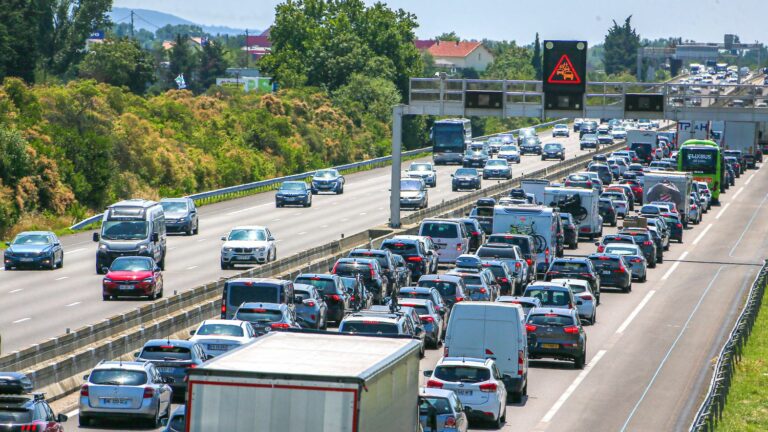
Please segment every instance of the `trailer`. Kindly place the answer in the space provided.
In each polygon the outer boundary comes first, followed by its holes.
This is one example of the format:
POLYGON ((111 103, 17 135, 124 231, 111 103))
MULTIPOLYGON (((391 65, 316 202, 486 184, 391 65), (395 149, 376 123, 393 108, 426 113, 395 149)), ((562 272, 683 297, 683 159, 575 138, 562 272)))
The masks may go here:
POLYGON ((750 168, 754 168, 757 157, 756 153, 758 149, 757 136, 758 138, 758 124, 754 122, 737 122, 727 121, 725 125, 724 135, 721 147, 727 150, 741 150, 747 164, 750 168))
POLYGON ((544 201, 544 192, 545 188, 551 186, 551 181, 544 179, 524 179, 520 181, 521 187, 527 194, 532 194, 535 200, 535 204, 542 204, 544 201))
POLYGON ((645 193, 644 200, 649 203, 655 201, 667 201, 674 202, 679 212, 683 224, 687 227, 691 201, 690 196, 692 189, 693 176, 690 172, 674 171, 647 171, 644 177, 645 182, 644 187, 645 193))
POLYGON ((418 399, 420 343, 410 338, 358 336, 320 332, 309 333, 273 332, 261 337, 246 345, 207 362, 203 366, 189 370, 187 401, 187 432, 250 432, 257 430, 276 432, 416 432, 419 427, 418 399))

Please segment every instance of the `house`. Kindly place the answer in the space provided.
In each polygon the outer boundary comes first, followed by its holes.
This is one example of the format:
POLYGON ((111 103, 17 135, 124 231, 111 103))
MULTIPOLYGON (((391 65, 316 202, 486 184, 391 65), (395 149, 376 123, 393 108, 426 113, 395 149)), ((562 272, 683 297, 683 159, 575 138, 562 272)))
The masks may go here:
POLYGON ((414 42, 418 50, 429 52, 434 58, 436 66, 448 69, 458 69, 471 68, 477 71, 484 71, 489 64, 493 62, 494 58, 493 54, 480 42, 472 41, 446 41, 418 40, 414 42))
POLYGON ((246 46, 242 48, 251 55, 253 59, 259 59, 270 52, 272 44, 269 38, 271 27, 258 35, 250 35, 246 37, 246 46))

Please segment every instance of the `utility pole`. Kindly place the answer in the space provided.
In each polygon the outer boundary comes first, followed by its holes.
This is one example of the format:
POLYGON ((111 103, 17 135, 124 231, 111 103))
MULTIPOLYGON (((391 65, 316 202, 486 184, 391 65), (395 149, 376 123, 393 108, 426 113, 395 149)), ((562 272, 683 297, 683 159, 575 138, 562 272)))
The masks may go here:
POLYGON ((130 15, 130 22, 131 26, 130 27, 130 31, 131 39, 134 39, 134 12, 135 11, 131 10, 130 15))
POLYGON ((249 31, 247 28, 245 31, 246 39, 245 38, 246 53, 246 68, 250 68, 250 52, 249 35, 249 31))

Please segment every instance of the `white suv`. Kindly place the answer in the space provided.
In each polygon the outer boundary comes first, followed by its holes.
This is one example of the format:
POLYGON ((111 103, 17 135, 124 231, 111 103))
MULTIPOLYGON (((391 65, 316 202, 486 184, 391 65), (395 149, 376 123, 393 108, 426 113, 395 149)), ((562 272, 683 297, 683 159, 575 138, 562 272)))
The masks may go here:
POLYGON ((225 236, 221 238, 224 243, 221 248, 221 268, 226 269, 231 268, 238 264, 269 263, 277 258, 276 243, 275 238, 268 228, 260 226, 240 226, 234 228, 225 236))
POLYGON ((507 392, 500 373, 493 359, 485 359, 454 357, 446 357, 439 360, 434 371, 425 371, 424 375, 428 377, 427 388, 437 388, 454 391, 463 405, 472 410, 467 410, 467 414, 470 419, 485 421, 491 420, 497 429, 502 427, 506 420, 506 408, 507 392))

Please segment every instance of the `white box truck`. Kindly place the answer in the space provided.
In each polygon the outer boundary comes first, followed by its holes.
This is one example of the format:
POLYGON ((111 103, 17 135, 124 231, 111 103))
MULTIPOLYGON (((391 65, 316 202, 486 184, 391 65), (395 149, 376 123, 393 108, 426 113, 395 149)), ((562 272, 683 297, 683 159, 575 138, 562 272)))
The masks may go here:
POLYGON ((211 360, 200 367, 189 370, 187 402, 187 432, 251 432, 259 430, 274 432, 414 432, 418 430, 419 342, 412 339, 356 336, 333 334, 274 332, 261 337, 251 343, 211 360))
POLYGON ((710 139, 710 133, 709 122, 705 121, 695 121, 679 120, 677 126, 678 146, 688 140, 694 139, 701 140, 706 140, 710 139))
MULTIPOLYGON (((758 134, 758 124, 754 122, 737 122, 729 121, 725 123, 724 137, 720 146, 726 150, 741 150, 743 155, 751 155, 753 162, 758 148, 757 142, 758 134)), ((755 165, 753 163, 749 165, 755 165)))
POLYGON ((550 186, 551 182, 545 179, 523 179, 520 183, 523 190, 528 194, 533 194, 535 198, 535 203, 539 204, 543 203, 544 197, 544 191, 546 187, 550 186))
POLYGON ((659 147, 657 143, 657 136, 658 132, 654 131, 640 130, 633 129, 628 131, 626 141, 628 150, 635 151, 642 163, 648 164, 652 161, 660 158, 660 154, 657 158, 657 153, 656 151, 659 147))
POLYGON ((499 205, 494 207, 493 225, 492 234, 519 234, 528 235, 533 238, 537 255, 537 274, 545 274, 557 250, 557 220, 559 216, 552 208, 540 205, 526 204, 522 205, 503 206, 499 205))
POLYGON ((645 183, 644 188, 645 194, 644 201, 649 203, 655 201, 673 201, 677 207, 681 217, 683 224, 687 227, 691 201, 690 196, 692 189, 692 185, 693 177, 691 172, 671 171, 647 171, 644 176, 645 183), (663 187, 666 182, 673 185, 674 189, 663 187), (675 194, 675 189, 680 192, 675 194))
POLYGON ((602 228, 603 220, 599 213, 599 193, 597 189, 574 188, 563 187, 559 188, 549 187, 544 190, 544 205, 559 209, 560 212, 570 213, 573 217, 578 229, 578 235, 587 237, 591 239, 602 236, 602 228))

